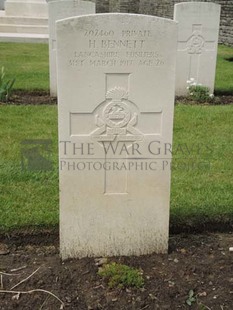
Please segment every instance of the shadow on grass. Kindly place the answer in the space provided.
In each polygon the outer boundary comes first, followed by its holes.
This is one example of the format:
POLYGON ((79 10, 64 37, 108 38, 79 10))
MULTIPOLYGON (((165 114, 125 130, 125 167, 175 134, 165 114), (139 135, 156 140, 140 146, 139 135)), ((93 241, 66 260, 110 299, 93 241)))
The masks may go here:
POLYGON ((214 93, 216 97, 217 96, 233 96, 233 89, 231 90, 227 90, 215 89, 214 93))

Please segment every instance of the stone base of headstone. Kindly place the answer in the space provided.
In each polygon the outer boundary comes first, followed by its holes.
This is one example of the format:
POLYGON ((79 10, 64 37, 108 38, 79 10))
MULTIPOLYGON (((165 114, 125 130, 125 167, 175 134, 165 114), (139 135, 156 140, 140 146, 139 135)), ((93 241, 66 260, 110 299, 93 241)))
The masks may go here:
POLYGON ((16 18, 3 16, 1 17, 0 18, 0 33, 16 33, 47 34, 48 32, 48 25, 47 27, 48 20, 44 18, 42 19, 35 18, 35 19, 31 18, 27 18, 19 17, 16 18))
POLYGON ((47 3, 45 0, 41 0, 31 1, 27 0, 21 1, 23 0, 7 0, 5 3, 5 11, 7 16, 11 16, 30 17, 41 17, 48 18, 48 8, 47 3))
POLYGON ((5 42, 24 43, 48 43, 48 35, 46 34, 36 34, 18 33, 0 33, 0 42, 5 42))
POLYGON ((48 42, 48 6, 45 0, 39 0, 32 2, 26 0, 22 1, 16 0, 12 1, 8 0, 5 3, 5 11, 0 11, 0 42, 37 42, 39 43, 44 42, 48 42))

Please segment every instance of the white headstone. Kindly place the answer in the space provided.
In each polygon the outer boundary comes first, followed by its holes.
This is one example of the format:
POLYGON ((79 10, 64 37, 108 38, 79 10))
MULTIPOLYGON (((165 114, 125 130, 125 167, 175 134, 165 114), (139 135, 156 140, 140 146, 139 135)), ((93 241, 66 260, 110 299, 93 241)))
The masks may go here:
POLYGON ((72 18, 57 22, 57 44, 59 116, 60 202, 60 246, 62 258, 93 256, 130 255, 140 255, 154 252, 165 253, 168 247, 169 212, 170 198, 170 163, 171 153, 165 150, 172 143, 177 33, 177 26, 174 21, 153 16, 117 14, 101 14, 72 18))
POLYGON ((214 89, 216 63, 220 15, 220 5, 214 3, 200 2, 183 2, 175 5, 174 16, 174 20, 178 22, 178 48, 177 57, 176 80, 176 95, 187 95, 187 80, 194 79, 196 83, 209 87, 211 93, 213 93, 214 89))
POLYGON ((48 16, 48 6, 46 0, 6 0, 5 3, 5 8, 6 16, 23 17, 34 17, 41 18, 39 17, 47 18, 48 16))
POLYGON ((71 0, 61 0, 57 1, 51 1, 48 3, 49 11, 49 52, 50 74, 50 96, 57 96, 57 80, 56 59, 56 21, 66 18, 76 16, 91 14, 95 14, 95 3, 89 1, 71 0))

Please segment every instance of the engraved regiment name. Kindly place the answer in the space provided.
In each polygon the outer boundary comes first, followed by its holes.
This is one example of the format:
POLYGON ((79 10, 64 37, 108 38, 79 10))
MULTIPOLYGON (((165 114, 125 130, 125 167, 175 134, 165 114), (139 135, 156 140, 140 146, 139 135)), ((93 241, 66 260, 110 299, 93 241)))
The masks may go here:
POLYGON ((147 46, 148 40, 152 40, 152 36, 150 30, 122 30, 120 38, 114 40, 115 32, 112 30, 107 31, 99 29, 84 31, 83 35, 83 39, 85 39, 86 50, 73 51, 73 55, 69 60, 69 65, 72 67, 81 67, 85 66, 92 67, 103 67, 110 66, 108 67, 123 66, 152 66, 159 67, 164 65, 164 57, 155 50, 152 50, 147 46))

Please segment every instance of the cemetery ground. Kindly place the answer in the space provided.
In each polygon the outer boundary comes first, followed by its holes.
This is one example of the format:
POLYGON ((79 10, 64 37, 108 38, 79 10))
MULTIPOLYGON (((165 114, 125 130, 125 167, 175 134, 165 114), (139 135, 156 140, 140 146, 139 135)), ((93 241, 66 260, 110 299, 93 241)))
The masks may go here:
POLYGON ((144 284, 141 288, 109 288, 106 280, 102 279, 98 273, 98 268, 103 262, 90 258, 61 262, 59 258, 58 239, 58 186, 57 109, 54 99, 48 97, 48 46, 41 44, 22 44, 0 43, 0 66, 4 66, 8 78, 16 78, 11 102, 0 104, 0 205, 0 289, 12 292, 0 293, 0 301, 1 309, 59 309, 62 303, 49 293, 55 294, 64 304, 67 309, 204 309, 219 310, 232 309, 233 289, 232 254, 228 248, 233 245, 232 231, 233 225, 233 178, 232 163, 233 145, 232 141, 233 119, 233 48, 219 46, 215 92, 219 99, 216 105, 203 104, 199 105, 181 101, 177 101, 175 112, 172 174, 169 255, 150 255, 138 257, 121 257, 109 258, 107 262, 115 262, 138 268, 142 273, 144 284), (20 143, 27 139, 47 139, 52 141, 49 157, 53 165, 53 170, 45 172, 31 171, 21 165, 24 159, 24 145, 20 143), (194 291, 194 296, 188 296, 190 291, 194 291), (18 293, 32 291, 30 294, 18 293))

